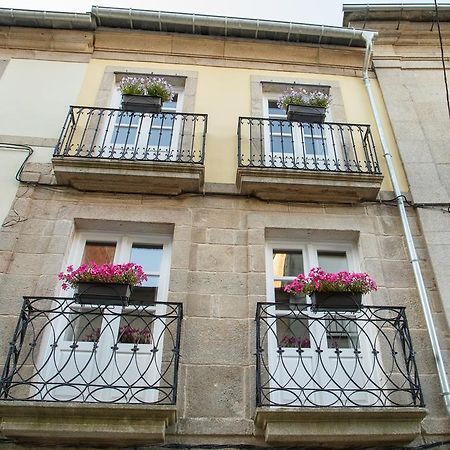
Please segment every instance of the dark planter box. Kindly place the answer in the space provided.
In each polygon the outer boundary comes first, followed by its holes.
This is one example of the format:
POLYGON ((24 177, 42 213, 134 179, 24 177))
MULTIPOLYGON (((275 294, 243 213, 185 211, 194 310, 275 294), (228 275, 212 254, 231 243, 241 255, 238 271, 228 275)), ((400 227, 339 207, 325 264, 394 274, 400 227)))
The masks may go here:
POLYGON ((326 112, 326 108, 298 105, 293 105, 289 104, 287 111, 287 117, 289 121, 293 121, 309 123, 323 123, 325 120, 326 112))
POLYGON ((126 284, 105 283, 86 282, 78 284, 74 297, 77 302, 81 304, 110 305, 114 305, 127 306, 128 304, 131 293, 131 286, 126 284))
POLYGON ((334 292, 316 292, 311 295, 313 309, 320 311, 356 311, 360 309, 362 304, 362 294, 358 293, 334 292))
POLYGON ((122 95, 122 109, 126 111, 145 113, 160 113, 162 106, 162 98, 158 97, 143 95, 122 95))

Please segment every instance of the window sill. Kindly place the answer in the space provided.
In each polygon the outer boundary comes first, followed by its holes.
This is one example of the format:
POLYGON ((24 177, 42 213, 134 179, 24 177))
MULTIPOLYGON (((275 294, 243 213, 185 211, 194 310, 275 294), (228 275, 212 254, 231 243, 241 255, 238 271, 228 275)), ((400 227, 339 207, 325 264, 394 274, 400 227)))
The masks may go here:
POLYGON ((153 406, 134 404, 102 404, 47 402, 31 401, 0 401, 1 435, 14 441, 32 443, 42 445, 79 445, 126 446, 153 443, 164 443, 166 427, 176 422, 176 407, 159 405, 153 406))
POLYGON ((395 444, 400 445, 411 443, 420 433, 420 424, 427 413, 427 409, 415 407, 379 408, 375 407, 359 408, 257 408, 255 420, 256 426, 263 432, 265 440, 268 444, 326 446, 333 448, 346 448, 354 446, 389 445, 395 444))
POLYGON ((265 200, 308 201, 326 201, 340 203, 356 202, 376 199, 383 180, 383 175, 379 174, 355 173, 319 171, 303 171, 291 169, 249 168, 239 167, 237 174, 236 183, 240 193, 248 195, 255 195, 265 200))
POLYGON ((174 162, 160 162, 113 160, 97 158, 54 157, 52 161, 56 180, 59 185, 68 185, 80 190, 113 192, 175 195, 185 192, 201 192, 204 178, 204 165, 174 162))

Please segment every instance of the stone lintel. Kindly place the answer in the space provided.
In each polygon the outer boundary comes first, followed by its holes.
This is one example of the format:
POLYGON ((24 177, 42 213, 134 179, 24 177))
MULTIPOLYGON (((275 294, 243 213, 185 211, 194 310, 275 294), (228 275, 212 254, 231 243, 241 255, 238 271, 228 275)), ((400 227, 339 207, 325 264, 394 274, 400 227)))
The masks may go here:
POLYGON ((412 407, 405 407, 385 408, 377 407, 357 408, 334 407, 330 408, 257 408, 255 425, 264 432, 265 441, 269 444, 298 445, 314 445, 314 447, 343 448, 378 445, 406 444, 414 440, 420 433, 420 424, 427 413, 426 408, 412 407))
POLYGON ((376 199, 381 187, 383 176, 379 175, 361 173, 339 173, 323 171, 305 171, 289 169, 243 168, 238 168, 236 182, 239 192, 248 195, 255 195, 266 200, 278 200, 297 201, 310 200, 343 203, 350 203, 376 199))
POLYGON ((118 446, 128 446, 140 444, 161 443, 165 442, 165 429, 176 421, 176 407, 164 405, 118 404, 100 404, 27 401, 0 401, 1 436, 19 442, 25 442, 43 445, 73 445, 78 444, 118 446))
POLYGON ((170 162, 135 161, 112 160, 97 158, 55 157, 52 160, 54 173, 58 184, 71 186, 79 190, 113 192, 175 195, 185 192, 201 192, 204 178, 204 166, 186 163, 170 162))

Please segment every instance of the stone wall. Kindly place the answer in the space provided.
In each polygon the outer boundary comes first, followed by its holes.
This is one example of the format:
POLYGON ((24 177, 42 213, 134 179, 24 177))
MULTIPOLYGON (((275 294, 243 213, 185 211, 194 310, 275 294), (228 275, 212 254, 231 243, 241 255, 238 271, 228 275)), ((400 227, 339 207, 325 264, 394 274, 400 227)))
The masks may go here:
MULTIPOLYGON (((372 203, 350 206, 265 202, 245 197, 221 195, 188 195, 173 197, 84 193, 58 187, 34 187, 22 185, 19 189, 10 217, 12 225, 0 231, 0 360, 4 361, 8 345, 24 295, 55 295, 57 273, 63 268, 75 227, 120 224, 126 231, 143 232, 152 224, 174 224, 169 300, 183 302, 185 315, 182 333, 177 424, 168 430, 167 442, 263 443, 262 438, 254 437, 255 389, 255 310, 257 301, 266 301, 265 256, 266 236, 274 234, 285 238, 337 239, 353 241, 358 249, 361 267, 376 279, 381 289, 371 297, 374 304, 406 306, 426 401, 430 414, 424 421, 424 434, 449 434, 448 424, 439 391, 439 385, 402 233, 401 224, 395 207, 372 203)), ((412 228, 421 258, 444 348, 450 351, 450 340, 443 316, 443 310, 429 266, 427 253, 414 211, 410 211, 412 228)))

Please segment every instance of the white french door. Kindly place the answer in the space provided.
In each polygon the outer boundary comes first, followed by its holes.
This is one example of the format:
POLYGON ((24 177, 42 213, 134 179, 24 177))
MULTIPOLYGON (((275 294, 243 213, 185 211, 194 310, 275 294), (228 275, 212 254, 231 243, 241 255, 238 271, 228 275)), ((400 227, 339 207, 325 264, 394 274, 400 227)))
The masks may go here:
POLYGON ((327 272, 336 272, 345 270, 358 271, 353 248, 347 245, 312 244, 308 243, 297 245, 288 242, 272 243, 267 246, 267 284, 268 300, 274 303, 271 313, 270 332, 268 336, 268 347, 269 369, 272 377, 271 386, 271 402, 278 405, 335 406, 373 405, 375 399, 366 391, 376 387, 377 374, 367 368, 371 365, 370 359, 373 355, 370 344, 370 333, 362 330, 352 313, 332 313, 314 312, 308 307, 310 299, 304 296, 288 294, 282 289, 300 273, 308 274, 310 268, 319 266, 327 272), (298 307, 288 308, 293 303, 299 303, 298 307))
MULTIPOLYGON (((175 114, 182 110, 183 90, 177 90, 172 101, 163 102, 161 114, 144 113, 135 113, 128 111, 115 111, 110 119, 105 121, 105 130, 101 135, 105 136, 105 145, 108 150, 103 152, 103 156, 107 157, 111 155, 128 159, 170 161, 177 160, 182 123, 182 117, 175 114)), ((115 89, 112 100, 112 106, 117 107, 121 102, 121 93, 115 89)))
POLYGON ((69 263, 76 267, 83 263, 93 261, 99 264, 133 262, 141 265, 149 278, 142 286, 134 289, 129 306, 109 306, 68 304, 62 313, 57 313, 52 334, 47 337, 48 345, 44 349, 42 362, 46 384, 45 400, 63 400, 113 402, 151 402, 157 400, 157 390, 147 388, 158 382, 161 372, 164 336, 164 320, 154 320, 154 315, 164 315, 165 305, 158 302, 167 301, 168 277, 170 262, 170 241, 167 237, 123 236, 105 233, 83 233, 78 236, 72 250, 69 263))
POLYGON ((264 130, 265 153, 266 161, 271 163, 275 167, 294 167, 315 170, 324 170, 328 169, 333 170, 335 165, 332 161, 340 155, 335 154, 337 147, 336 142, 332 139, 330 126, 312 123, 305 123, 291 122, 287 121, 286 112, 278 107, 276 100, 266 98, 264 102, 264 109, 265 117, 270 118, 264 130))

